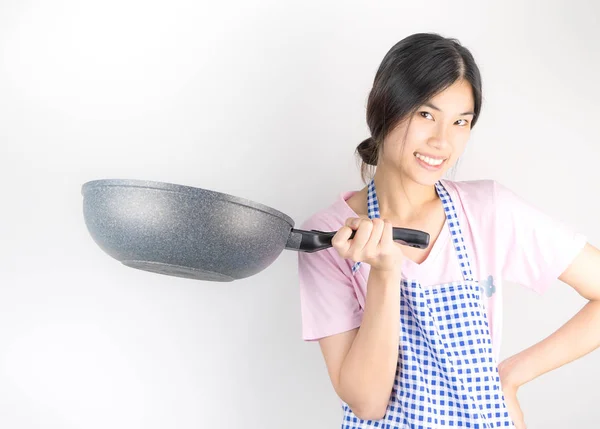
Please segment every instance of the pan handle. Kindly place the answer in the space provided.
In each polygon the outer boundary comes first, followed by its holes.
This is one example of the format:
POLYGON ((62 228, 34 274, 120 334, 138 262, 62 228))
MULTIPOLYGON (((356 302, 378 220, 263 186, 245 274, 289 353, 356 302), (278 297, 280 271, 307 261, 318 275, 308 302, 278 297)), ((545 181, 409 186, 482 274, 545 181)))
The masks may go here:
MULTIPOLYGON (((332 246, 331 242, 337 231, 330 232, 326 232, 314 230, 309 231, 297 229, 292 229, 286 245, 285 249, 308 253, 312 253, 318 251, 323 250, 332 246)), ((421 249, 427 248, 431 237, 428 233, 418 230, 393 227, 393 240, 399 242, 404 245, 421 249)), ((350 237, 351 240, 357 231, 353 231, 350 237)))

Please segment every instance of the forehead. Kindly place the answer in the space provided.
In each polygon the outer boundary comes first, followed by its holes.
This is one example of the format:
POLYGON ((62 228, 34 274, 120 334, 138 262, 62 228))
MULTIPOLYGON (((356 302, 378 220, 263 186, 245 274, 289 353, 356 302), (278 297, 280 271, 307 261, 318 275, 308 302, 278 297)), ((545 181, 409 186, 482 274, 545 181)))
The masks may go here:
POLYGON ((474 106, 474 101, 472 88, 468 81, 461 80, 456 82, 430 99, 430 102, 442 110, 448 112, 461 112, 473 110, 474 106))

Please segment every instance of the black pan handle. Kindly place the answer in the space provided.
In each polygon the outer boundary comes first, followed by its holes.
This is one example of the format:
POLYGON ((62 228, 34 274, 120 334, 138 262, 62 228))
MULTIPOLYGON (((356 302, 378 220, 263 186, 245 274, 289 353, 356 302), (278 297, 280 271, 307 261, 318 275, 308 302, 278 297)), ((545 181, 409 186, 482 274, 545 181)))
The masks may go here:
MULTIPOLYGON (((285 248, 291 250, 310 253, 326 249, 332 247, 331 240, 338 231, 329 232, 325 232, 314 230, 309 231, 297 229, 292 229, 285 248)), ((393 227, 393 240, 399 242, 404 245, 421 249, 427 248, 431 237, 428 233, 418 230, 403 228, 399 228, 393 227)), ((353 231, 350 237, 352 239, 357 231, 353 231)))

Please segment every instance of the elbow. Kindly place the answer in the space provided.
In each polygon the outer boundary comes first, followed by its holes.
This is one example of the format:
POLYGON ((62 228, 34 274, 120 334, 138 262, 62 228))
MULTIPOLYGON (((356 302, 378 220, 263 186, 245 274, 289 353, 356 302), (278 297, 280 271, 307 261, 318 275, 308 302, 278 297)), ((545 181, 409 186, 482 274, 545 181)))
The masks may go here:
POLYGON ((384 419, 387 413, 388 406, 392 389, 393 380, 391 381, 390 386, 386 386, 385 389, 377 385, 361 383, 356 383, 356 377, 350 379, 353 383, 345 383, 346 379, 340 376, 338 383, 334 384, 335 390, 339 397, 350 409, 355 416, 360 419, 366 421, 376 421, 384 419))
POLYGON ((384 418, 386 414, 387 410, 387 403, 385 404, 366 404, 354 407, 351 406, 352 411, 359 419, 364 420, 372 420, 370 421, 380 420, 384 418))

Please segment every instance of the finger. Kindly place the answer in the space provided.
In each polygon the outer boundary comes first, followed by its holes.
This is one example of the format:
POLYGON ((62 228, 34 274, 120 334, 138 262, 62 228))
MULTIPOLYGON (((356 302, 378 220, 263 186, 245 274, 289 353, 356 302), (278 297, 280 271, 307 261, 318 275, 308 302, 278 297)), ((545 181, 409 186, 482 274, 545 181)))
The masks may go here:
POLYGON ((353 230, 357 229, 360 222, 360 218, 356 217, 351 217, 346 219, 345 226, 352 228, 353 230))
POLYGON ((368 216, 361 216, 357 217, 353 217, 347 218, 345 222, 345 226, 351 227, 354 230, 358 229, 359 224, 360 226, 360 221, 363 219, 369 219, 368 216))
POLYGON ((393 246, 398 244, 393 241, 393 227, 392 222, 388 221, 389 220, 384 220, 384 225, 383 227, 381 239, 379 243, 379 250, 384 251, 389 251, 393 246))
POLYGON ((384 229, 385 225, 385 221, 381 219, 373 219, 372 221, 373 227, 369 238, 363 250, 365 257, 370 258, 374 257, 378 252, 380 243, 384 229))
POLYGON ((341 256, 345 258, 352 243, 350 240, 350 237, 354 230, 348 226, 344 226, 339 229, 332 239, 332 245, 338 252, 341 256))
POLYGON ((358 230, 362 220, 365 219, 369 220, 369 217, 351 217, 346 219, 345 224, 334 236, 332 239, 332 245, 338 252, 342 257, 346 258, 350 257, 348 255, 349 250, 352 245, 354 240, 349 239, 354 231, 358 230))
POLYGON ((349 251, 354 257, 361 253, 369 239, 373 226, 371 219, 361 219, 357 230, 356 231, 355 235, 351 241, 351 245, 349 251))

